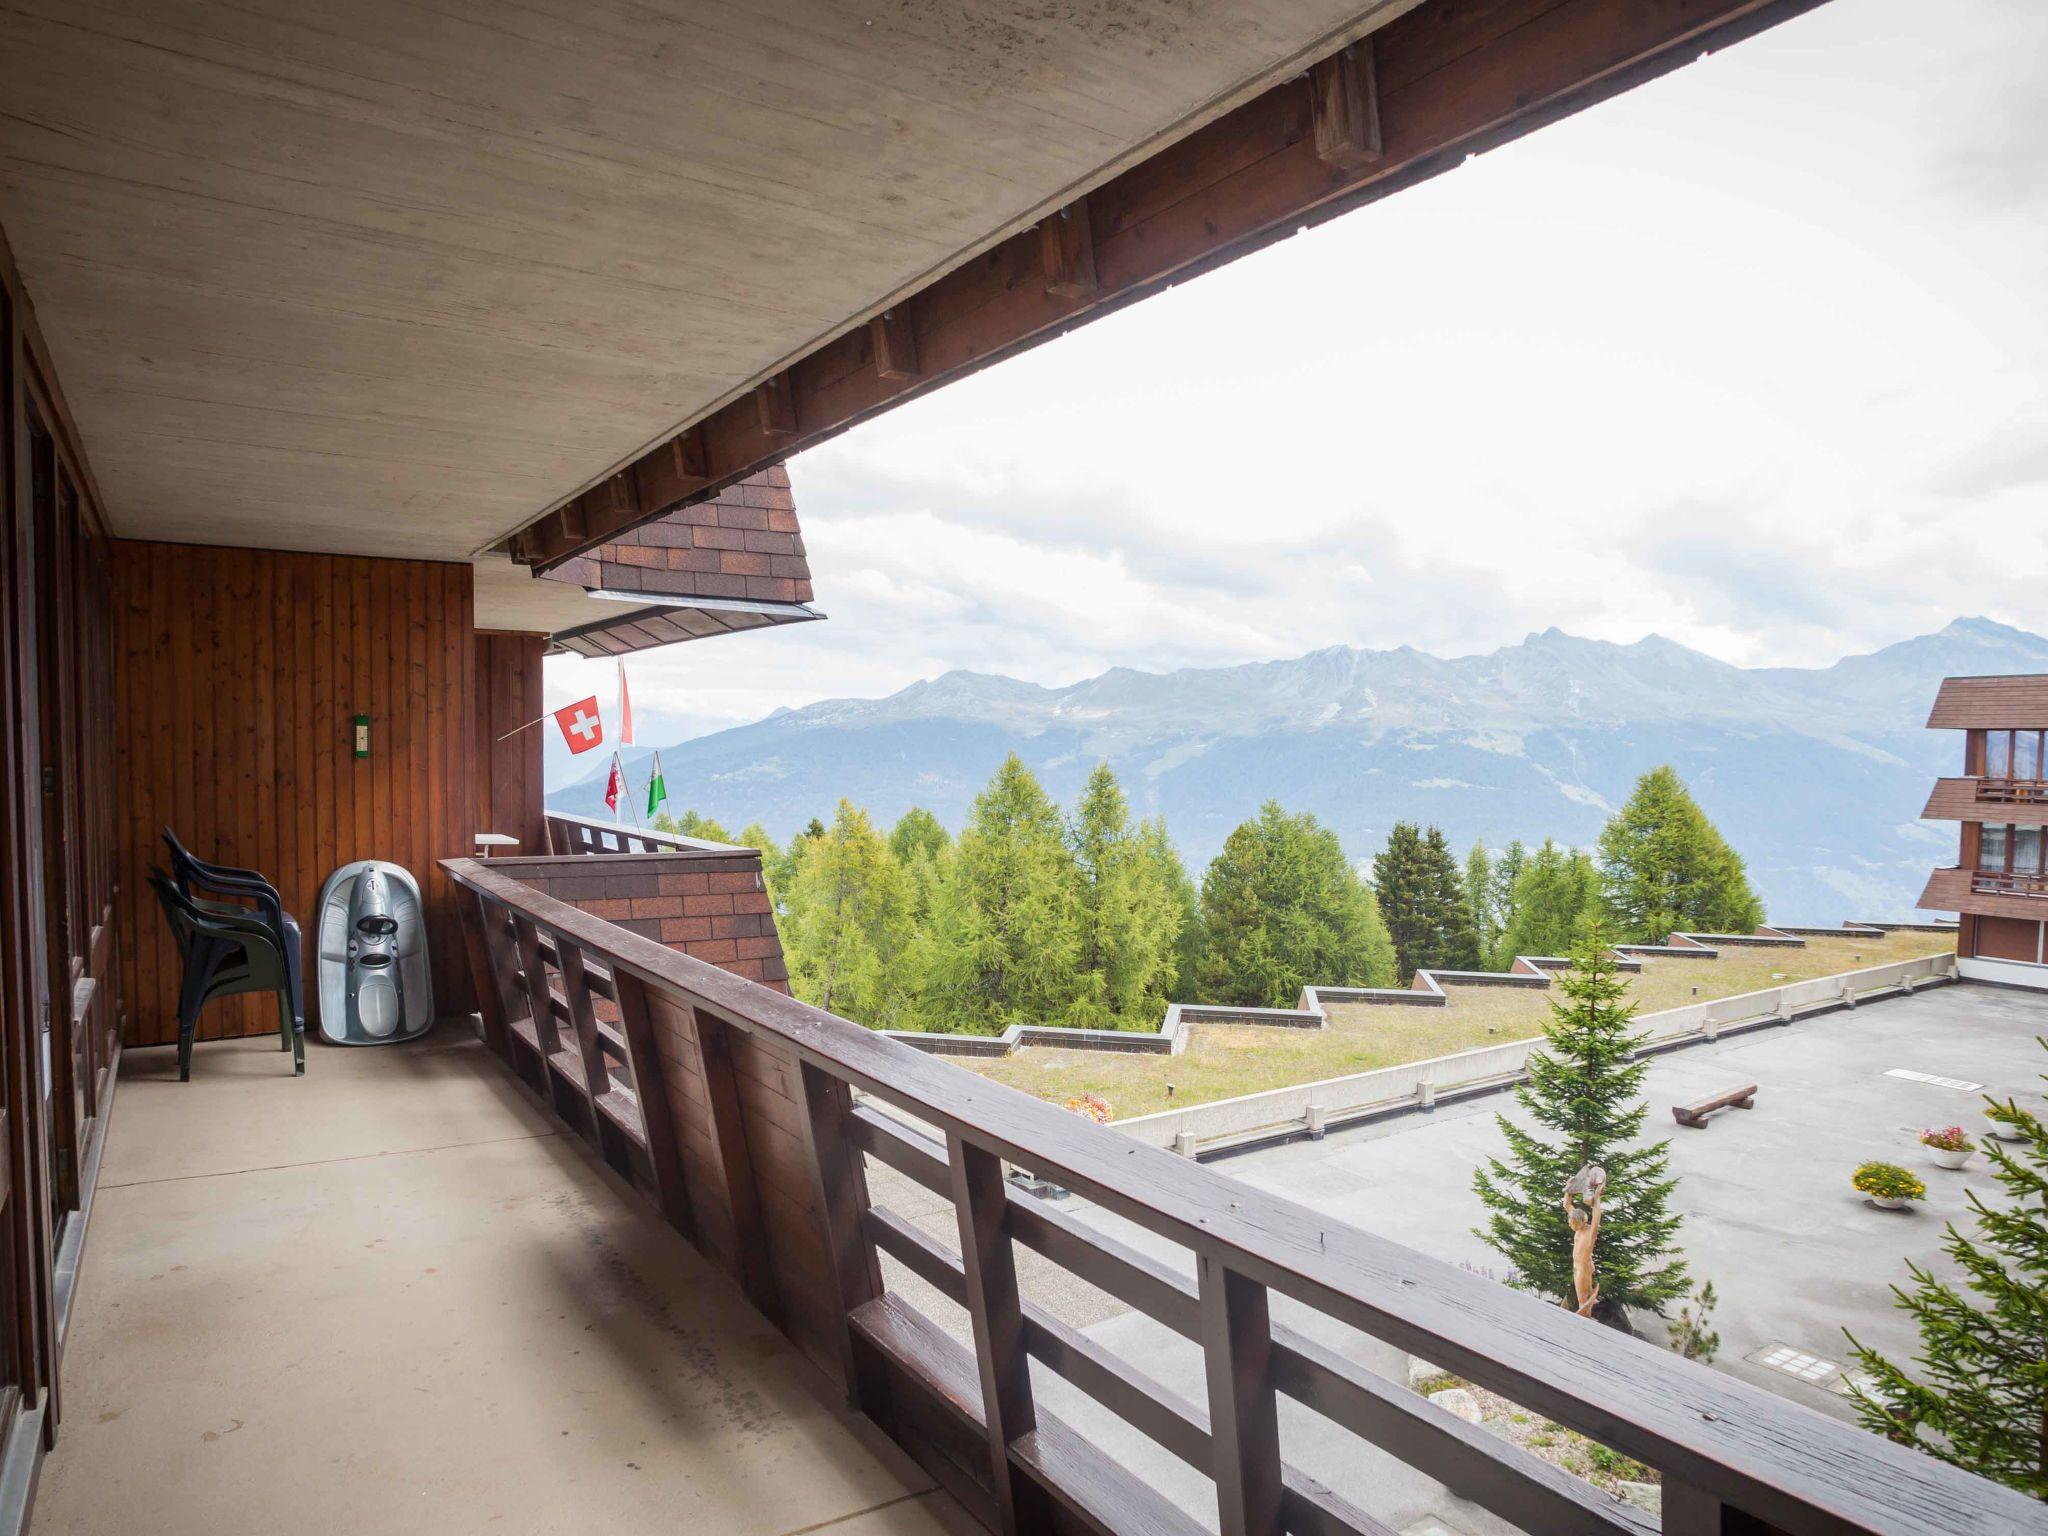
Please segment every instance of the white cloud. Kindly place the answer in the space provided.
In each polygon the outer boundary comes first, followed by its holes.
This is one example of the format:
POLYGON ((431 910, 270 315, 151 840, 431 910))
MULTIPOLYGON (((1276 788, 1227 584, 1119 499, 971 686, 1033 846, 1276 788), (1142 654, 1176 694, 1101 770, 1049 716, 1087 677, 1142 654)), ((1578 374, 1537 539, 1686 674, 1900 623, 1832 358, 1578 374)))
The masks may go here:
POLYGON ((1549 625, 1620 641, 1654 630, 1738 663, 1821 662, 1978 612, 2038 630, 2048 617, 2048 309, 2039 302, 2048 261, 2048 6, 1868 0, 1821 9, 1450 173, 960 382, 800 457, 791 466, 826 624, 675 648, 635 663, 636 688, 679 710, 737 720, 834 694, 878 693, 955 666, 1063 683, 1115 664, 1154 668, 1278 657, 1333 643, 1483 651, 1549 625))

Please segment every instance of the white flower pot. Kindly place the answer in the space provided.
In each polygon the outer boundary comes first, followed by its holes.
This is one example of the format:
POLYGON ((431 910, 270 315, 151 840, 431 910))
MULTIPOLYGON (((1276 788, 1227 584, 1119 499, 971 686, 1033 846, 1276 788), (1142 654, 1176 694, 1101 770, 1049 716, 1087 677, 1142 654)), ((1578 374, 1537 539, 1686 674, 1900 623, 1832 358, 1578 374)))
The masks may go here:
POLYGON ((1991 1122, 1988 1128, 1988 1134, 1996 1139, 2007 1142, 2019 1142, 2025 1139, 2024 1132, 2000 1122, 1991 1122))
POLYGON ((1871 1195, 1867 1197, 1873 1205, 1881 1209, 1894 1211, 1910 1209, 1912 1202, 1904 1197, 1891 1197, 1871 1195))
POLYGON ((1960 1170, 1967 1164, 1972 1154, 1973 1148, 1948 1149, 1926 1145, 1925 1149, 1933 1163, 1941 1168, 1953 1170, 1960 1170))

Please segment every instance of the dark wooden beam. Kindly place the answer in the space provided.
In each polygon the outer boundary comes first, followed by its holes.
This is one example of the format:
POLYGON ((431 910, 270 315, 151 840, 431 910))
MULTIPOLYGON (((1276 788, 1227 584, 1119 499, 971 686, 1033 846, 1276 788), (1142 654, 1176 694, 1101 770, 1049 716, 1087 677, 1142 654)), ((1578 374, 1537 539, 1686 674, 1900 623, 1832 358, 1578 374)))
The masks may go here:
POLYGON ((798 434, 798 422, 794 397, 788 378, 783 375, 776 375, 757 386, 753 393, 760 436, 772 440, 786 440, 798 434))
POLYGON ((1381 159, 1382 149, 1373 44, 1370 36, 1317 63, 1309 72, 1311 114, 1316 156, 1326 164, 1352 171, 1381 159))
MULTIPOLYGON (((873 326, 854 326, 690 428, 702 444, 704 480, 692 485, 641 469, 672 454, 664 443, 634 465, 641 522, 706 496, 893 406, 1154 292, 1446 170, 1481 153, 1820 4, 1819 0, 1429 0, 1378 30, 1349 57, 1339 53, 1159 151, 1073 203, 891 305, 895 325, 918 340, 915 372, 877 367, 873 326)), ((622 531, 616 527, 572 539, 542 521, 511 541, 515 557, 547 569, 622 531)))
POLYGON ((916 339, 906 309, 891 309, 870 321, 870 335, 876 373, 881 379, 896 381, 915 379, 918 375, 916 339))
POLYGON ((1038 230, 1046 293, 1056 298, 1083 300, 1094 298, 1099 290, 1093 230, 1086 199, 1075 202, 1040 223, 1038 230))

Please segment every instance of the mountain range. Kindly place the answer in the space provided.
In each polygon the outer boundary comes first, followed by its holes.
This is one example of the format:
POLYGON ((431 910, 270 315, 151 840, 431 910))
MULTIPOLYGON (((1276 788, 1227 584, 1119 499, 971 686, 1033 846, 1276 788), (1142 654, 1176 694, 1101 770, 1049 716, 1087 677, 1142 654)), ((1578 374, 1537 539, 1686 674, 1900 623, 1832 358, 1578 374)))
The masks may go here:
MULTIPOLYGON (((2048 638, 1977 617, 1821 668, 1738 668, 1656 635, 1627 645, 1578 638, 1552 628, 1485 655, 1443 659, 1412 649, 1326 648, 1292 660, 1155 674, 1120 668, 1062 688, 958 670, 879 699, 832 699, 660 748, 674 809, 690 806, 735 828, 757 820, 782 839, 847 796, 885 825, 920 804, 956 830, 1004 754, 1016 750, 1062 804, 1071 804, 1092 766, 1105 759, 1118 772, 1137 814, 1163 814, 1195 877, 1234 827, 1267 799, 1320 816, 1358 862, 1374 854, 1397 819, 1439 824, 1461 851, 1476 840, 1498 849, 1512 839, 1590 845, 1643 771, 1669 762, 1743 856, 1770 915, 1783 922, 1909 918, 1929 867, 1954 858, 1954 827, 1917 821, 1933 777, 1958 770, 1960 742, 1923 724, 1943 676, 2048 671, 2048 638)), ((602 816, 602 773, 549 794, 550 806, 602 816)))

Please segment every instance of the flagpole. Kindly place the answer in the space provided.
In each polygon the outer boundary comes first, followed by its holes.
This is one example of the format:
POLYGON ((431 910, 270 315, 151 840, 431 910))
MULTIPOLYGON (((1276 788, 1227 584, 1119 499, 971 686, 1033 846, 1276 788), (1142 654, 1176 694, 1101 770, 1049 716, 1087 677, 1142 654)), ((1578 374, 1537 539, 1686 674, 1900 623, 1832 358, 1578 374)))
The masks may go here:
POLYGON ((500 742, 544 722, 552 717, 552 713, 544 715, 514 728, 494 740, 500 742))

